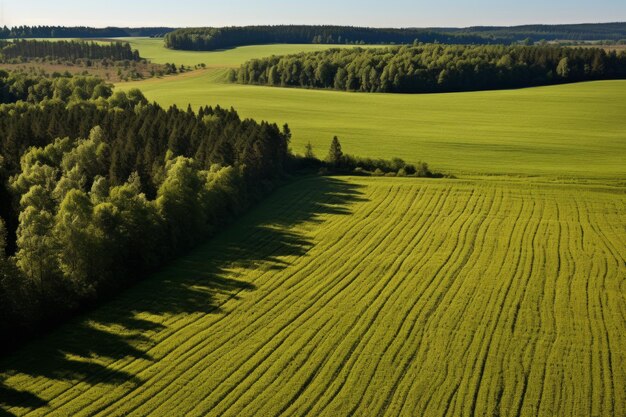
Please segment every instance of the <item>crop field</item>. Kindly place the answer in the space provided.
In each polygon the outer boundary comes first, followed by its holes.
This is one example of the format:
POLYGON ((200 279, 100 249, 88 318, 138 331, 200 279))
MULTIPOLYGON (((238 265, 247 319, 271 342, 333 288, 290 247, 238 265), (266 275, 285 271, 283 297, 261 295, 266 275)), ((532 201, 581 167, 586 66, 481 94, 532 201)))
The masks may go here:
MULTIPOLYGON (((215 68, 188 73, 181 76, 118 84, 121 89, 140 88, 148 98, 164 105, 174 104, 185 107, 190 103, 195 107, 209 105, 233 106, 242 116, 289 124, 294 134, 292 146, 294 151, 302 153, 306 142, 311 142, 317 155, 324 157, 333 136, 339 135, 345 152, 362 156, 391 158, 400 157, 410 162, 427 161, 436 169, 456 174, 496 174, 602 180, 626 177, 626 117, 626 81, 604 81, 516 90, 414 95, 357 93, 266 87, 225 83, 226 69, 217 67, 230 67, 252 58, 304 50, 302 45, 255 46, 217 52, 187 52, 167 50, 155 40, 138 39, 132 44, 145 56, 158 58, 155 62, 197 63, 197 58, 215 68)), ((329 46, 307 45, 316 49, 329 46)))
POLYGON ((95 311, 68 324, 0 362, 0 399, 7 415, 151 415, 272 416, 276 415, 447 416, 625 416, 626 410, 626 197, 624 188, 586 185, 532 184, 490 180, 423 180, 403 178, 320 177, 300 180, 282 188, 220 236, 95 311))

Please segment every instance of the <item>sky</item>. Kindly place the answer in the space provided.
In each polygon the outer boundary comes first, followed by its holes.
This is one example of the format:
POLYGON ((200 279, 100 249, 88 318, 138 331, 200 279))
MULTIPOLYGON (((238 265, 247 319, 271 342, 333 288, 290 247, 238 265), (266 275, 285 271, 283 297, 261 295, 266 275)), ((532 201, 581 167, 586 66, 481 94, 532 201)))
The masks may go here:
POLYGON ((17 25, 112 26, 166 26, 179 27, 266 24, 330 24, 381 27, 450 27, 482 25, 512 25, 538 23, 566 23, 626 21, 626 0, 431 0, 314 0, 305 2, 278 0, 114 0, 99 1, 79 0, 0 0, 0 25, 13 26, 17 25))

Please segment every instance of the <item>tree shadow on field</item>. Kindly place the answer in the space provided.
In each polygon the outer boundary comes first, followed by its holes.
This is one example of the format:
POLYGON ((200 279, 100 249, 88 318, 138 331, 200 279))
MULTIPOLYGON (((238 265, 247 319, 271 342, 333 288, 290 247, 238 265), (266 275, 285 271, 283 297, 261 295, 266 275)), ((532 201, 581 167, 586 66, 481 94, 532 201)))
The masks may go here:
POLYGON ((322 223, 324 214, 349 215, 351 204, 365 201, 359 185, 335 178, 315 177, 297 181, 280 189, 240 219, 203 245, 94 310, 70 321, 57 329, 0 360, 0 416, 19 414, 44 407, 44 411, 53 411, 55 407, 48 402, 62 394, 65 389, 74 390, 79 382, 81 391, 97 385, 110 386, 128 385, 130 389, 143 383, 142 379, 127 370, 124 364, 136 361, 145 361, 139 368, 150 366, 155 360, 150 354, 150 349, 159 343, 165 334, 175 330, 174 321, 192 315, 221 314, 221 303, 229 299, 238 299, 256 287, 245 279, 247 270, 278 271, 287 267, 284 256, 303 256, 315 244, 304 235, 293 230, 296 225, 322 223), (48 389, 58 382, 63 382, 63 388, 48 389))

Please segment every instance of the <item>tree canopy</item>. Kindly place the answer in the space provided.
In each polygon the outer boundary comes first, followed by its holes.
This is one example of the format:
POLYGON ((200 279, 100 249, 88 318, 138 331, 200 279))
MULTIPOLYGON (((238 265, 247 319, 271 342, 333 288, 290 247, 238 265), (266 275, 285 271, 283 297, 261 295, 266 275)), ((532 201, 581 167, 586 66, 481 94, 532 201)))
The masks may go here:
POLYGON ((0 316, 0 333, 8 342, 39 323, 55 320, 85 303, 131 283, 217 231, 261 196, 282 176, 288 156, 289 128, 242 118, 232 109, 204 107, 195 112, 191 109, 165 108, 148 102, 139 90, 112 92, 111 87, 92 77, 45 79, 5 73, 0 78, 6 104, 0 105, 0 316))
POLYGON ((455 45, 442 45, 431 44, 425 45, 381 48, 365 48, 335 49, 284 56, 275 56, 248 61, 230 76, 239 83, 314 88, 325 88, 348 91, 375 92, 418 93, 462 91, 524 87, 587 80, 626 78, 626 53, 607 52, 598 48, 574 48, 553 46, 455 45))
POLYGON ((81 26, 77 27, 55 26, 32 26, 20 25, 22 26, 6 27, 0 28, 0 38, 4 39, 19 38, 111 38, 137 36, 147 36, 151 37, 162 36, 166 33, 174 30, 173 28, 163 27, 123 28, 115 27, 98 28, 81 26))
POLYGON ((102 43, 79 41, 61 41, 25 40, 17 39, 13 41, 0 41, 0 55, 4 60, 8 59, 23 58, 58 58, 71 60, 82 59, 108 59, 117 61, 124 60, 136 61, 140 60, 139 51, 131 49, 130 44, 126 42, 118 42, 102 43))
POLYGON ((487 43, 504 42, 506 40, 466 33, 457 34, 425 29, 370 28, 362 27, 328 26, 290 26, 256 26, 213 28, 190 28, 176 30, 165 35, 165 44, 167 48, 186 50, 212 50, 247 45, 254 45, 275 43, 304 44, 401 44, 413 43, 417 40, 424 42, 457 43, 467 44, 472 43, 487 43))
POLYGON ((293 25, 189 28, 175 30, 164 36, 167 48, 187 50, 213 50, 238 46, 277 43, 364 44, 411 44, 415 42, 454 44, 509 44, 521 42, 537 42, 541 40, 610 40, 615 41, 626 39, 626 23, 608 23, 602 24, 556 25, 533 25, 506 27, 433 28, 379 28, 340 26, 315 26, 293 25))

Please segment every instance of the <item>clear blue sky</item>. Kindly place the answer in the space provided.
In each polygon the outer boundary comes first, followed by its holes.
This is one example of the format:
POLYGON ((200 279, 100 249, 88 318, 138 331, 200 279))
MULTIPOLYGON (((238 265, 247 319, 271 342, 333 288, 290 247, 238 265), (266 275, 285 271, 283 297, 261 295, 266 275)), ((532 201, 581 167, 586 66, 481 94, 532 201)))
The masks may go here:
POLYGON ((148 1, 130 0, 0 0, 2 12, 0 25, 63 25, 112 26, 211 26, 261 24, 334 24, 386 27, 406 27, 492 25, 510 25, 530 23, 562 23, 626 21, 626 0, 466 0, 315 0, 309 1, 261 0, 154 0, 148 1))

